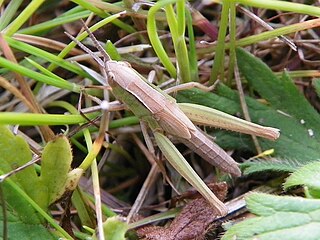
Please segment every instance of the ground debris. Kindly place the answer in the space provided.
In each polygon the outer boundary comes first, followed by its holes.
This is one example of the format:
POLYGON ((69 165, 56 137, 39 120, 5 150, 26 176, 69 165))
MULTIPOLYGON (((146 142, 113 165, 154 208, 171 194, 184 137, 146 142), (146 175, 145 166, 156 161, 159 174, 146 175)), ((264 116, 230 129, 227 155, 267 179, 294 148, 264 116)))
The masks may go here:
MULTIPOLYGON (((186 204, 178 216, 174 219, 170 225, 165 227, 153 226, 146 226, 137 230, 137 235, 143 239, 152 240, 196 240, 194 239, 200 240, 205 239, 205 235, 207 232, 211 223, 215 220, 217 216, 217 212, 211 206, 208 201, 201 197, 200 197, 193 200, 186 204)), ((226 196, 227 192, 227 183, 218 183, 211 186, 211 189, 220 200, 224 200, 226 196)))

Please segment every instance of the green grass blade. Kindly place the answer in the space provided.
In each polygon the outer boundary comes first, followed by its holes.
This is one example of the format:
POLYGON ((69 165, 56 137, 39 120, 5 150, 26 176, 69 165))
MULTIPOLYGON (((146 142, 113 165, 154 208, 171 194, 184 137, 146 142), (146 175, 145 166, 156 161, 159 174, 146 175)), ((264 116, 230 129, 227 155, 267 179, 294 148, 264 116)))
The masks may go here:
POLYGON ((84 11, 73 13, 75 14, 70 14, 62 16, 60 16, 54 19, 25 28, 18 31, 18 33, 23 34, 28 34, 30 35, 35 34, 39 34, 39 33, 44 31, 48 31, 53 28, 64 24, 88 17, 91 13, 90 11, 86 11, 82 10, 84 11))
POLYGON ((9 23, 15 15, 18 9, 23 1, 24 0, 17 0, 13 1, 10 1, 9 3, 2 14, 0 18, 0 30, 3 30, 9 23))
POLYGON ((221 18, 219 26, 218 40, 217 47, 215 53, 214 63, 212 69, 209 84, 210 82, 210 85, 214 84, 214 83, 220 75, 220 79, 223 80, 224 70, 224 66, 225 46, 225 38, 228 26, 229 12, 230 6, 230 2, 226 0, 227 1, 223 1, 222 11, 221 14, 221 18))
POLYGON ((196 43, 193 28, 192 21, 192 17, 189 9, 186 6, 186 20, 188 32, 189 42, 189 54, 188 54, 190 69, 191 81, 198 82, 199 78, 198 69, 197 55, 196 50, 196 43))
POLYGON ((173 4, 176 0, 162 0, 164 1, 159 1, 152 7, 150 9, 148 13, 147 29, 149 38, 154 50, 162 63, 171 76, 171 77, 176 78, 176 69, 169 58, 164 49, 160 40, 157 32, 156 21, 155 14, 156 16, 157 11, 169 4, 173 4))
POLYGON ((4 32, 6 36, 11 36, 15 33, 16 33, 19 28, 28 20, 37 9, 41 6, 43 2, 46 2, 43 0, 32 0, 28 5, 17 17, 4 31, 4 32))
MULTIPOLYGON (((102 20, 99 22, 98 22, 89 28, 91 32, 93 32, 103 26, 115 20, 121 16, 121 13, 117 14, 115 14, 102 20)), ((59 53, 58 57, 61 59, 63 59, 76 45, 76 43, 72 41, 59 53)), ((81 41, 87 37, 88 35, 86 31, 85 31, 75 38, 80 41, 81 41)), ((48 70, 52 71, 56 66, 55 64, 51 64, 48 68, 48 70)))
POLYGON ((53 78, 40 73, 34 71, 22 66, 23 65, 16 64, 11 62, 4 58, 0 57, 0 66, 8 69, 14 72, 16 72, 24 76, 26 76, 37 81, 60 88, 72 91, 73 92, 80 92, 80 91, 82 87, 81 86, 74 83, 71 83, 67 81, 60 81, 56 78, 53 78))
POLYGON ((84 77, 88 77, 88 75, 81 68, 76 65, 69 62, 57 56, 39 48, 30 45, 20 41, 14 39, 9 37, 5 37, 5 39, 11 47, 12 47, 19 50, 44 59, 48 61, 56 64, 61 67, 66 69, 76 74, 84 77))

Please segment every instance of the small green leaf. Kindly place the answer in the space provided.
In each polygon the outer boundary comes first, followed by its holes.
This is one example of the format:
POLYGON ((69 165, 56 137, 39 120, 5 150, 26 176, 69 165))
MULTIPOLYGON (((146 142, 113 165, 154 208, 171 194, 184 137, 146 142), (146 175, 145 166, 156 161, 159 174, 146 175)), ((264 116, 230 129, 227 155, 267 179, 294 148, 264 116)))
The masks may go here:
POLYGON ((319 198, 320 194, 320 162, 313 162, 311 163, 306 165, 302 167, 293 173, 287 178, 285 183, 284 184, 284 188, 287 189, 291 187, 296 186, 302 185, 307 187, 309 191, 309 193, 315 197, 319 198))
POLYGON ((253 240, 257 239, 262 240, 302 240, 315 240, 320 239, 320 200, 306 199, 300 197, 276 196, 259 193, 254 193, 246 198, 247 206, 250 211, 259 216, 244 221, 231 227, 222 238, 222 240, 231 240, 235 239, 240 240, 253 240))
POLYGON ((108 53, 110 55, 111 59, 117 61, 121 61, 122 59, 116 48, 110 40, 109 39, 105 45, 105 49, 108 53))
MULTIPOLYGON (((103 225, 105 240, 126 240, 125 235, 128 229, 129 228, 127 223, 125 221, 121 221, 121 220, 119 217, 115 216, 116 217, 111 217, 106 220, 103 224, 103 225)), ((94 235, 93 239, 97 239, 94 235)))
POLYGON ((45 147, 42 154, 41 171, 41 179, 43 186, 47 186, 49 195, 48 200, 48 206, 53 203, 61 197, 64 191, 63 190, 67 181, 69 171, 71 166, 72 158, 72 152, 70 144, 67 138, 63 135, 59 135, 56 139, 48 143, 45 147))

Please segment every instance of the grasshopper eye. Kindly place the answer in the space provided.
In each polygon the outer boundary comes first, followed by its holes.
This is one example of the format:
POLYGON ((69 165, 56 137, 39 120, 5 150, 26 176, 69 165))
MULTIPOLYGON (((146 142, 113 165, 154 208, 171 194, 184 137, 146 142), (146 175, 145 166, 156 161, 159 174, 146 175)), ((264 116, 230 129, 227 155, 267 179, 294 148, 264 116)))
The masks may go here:
POLYGON ((111 81, 115 81, 115 76, 113 72, 108 72, 108 77, 109 79, 107 80, 111 81))

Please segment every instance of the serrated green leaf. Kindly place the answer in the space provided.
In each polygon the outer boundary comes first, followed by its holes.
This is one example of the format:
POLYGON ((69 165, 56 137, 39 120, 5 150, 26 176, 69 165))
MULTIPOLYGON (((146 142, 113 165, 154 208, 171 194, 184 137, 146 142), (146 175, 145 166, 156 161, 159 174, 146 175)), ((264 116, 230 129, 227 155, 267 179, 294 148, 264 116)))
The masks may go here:
MULTIPOLYGON (((56 239, 58 238, 48 231, 43 225, 37 224, 36 225, 30 224, 26 224, 25 222, 21 221, 20 216, 16 215, 15 216, 13 212, 8 211, 7 214, 7 224, 8 236, 8 240, 17 240, 15 239, 24 240, 28 240, 32 239, 36 240, 49 239, 47 240, 56 239)), ((2 230, 3 229, 3 217, 4 216, 0 215, 0 229, 2 230)), ((2 240, 3 234, 3 233, 4 232, 0 231, 0 236, 2 240)))
MULTIPOLYGON (((259 138, 259 142, 263 150, 271 149, 275 150, 275 157, 292 161, 292 164, 285 163, 284 165, 300 166, 320 158, 320 154, 318 150, 319 142, 313 138, 309 136, 307 127, 294 118, 286 116, 270 106, 265 105, 250 97, 246 97, 246 101, 248 106, 252 122, 267 126, 275 127, 281 130, 280 138, 276 141, 272 141, 259 138), (296 165, 297 161, 301 165, 296 165)), ((215 93, 209 93, 196 89, 184 91, 178 94, 178 98, 179 102, 190 102, 211 107, 230 114, 238 116, 241 111, 238 94, 234 91, 223 85, 218 86, 215 93)), ((215 135, 217 143, 224 148, 255 151, 251 138, 247 135, 222 131, 215 135)), ((271 170, 283 171, 285 166, 278 169, 279 163, 273 164, 269 162, 259 168, 259 166, 249 172, 271 170)), ((255 165, 259 165, 262 161, 258 162, 251 162, 246 164, 245 174, 248 167, 255 165)))
POLYGON ((319 98, 320 96, 320 79, 314 79, 312 82, 312 83, 315 88, 316 92, 319 98))
POLYGON ((235 239, 240 240, 248 240, 252 239, 267 240, 276 240, 280 239, 285 240, 315 240, 320 239, 320 200, 305 199, 300 197, 276 196, 259 193, 255 193, 250 195, 246 198, 247 206, 250 211, 259 216, 244 221, 231 227, 222 238, 222 240, 231 240, 235 239))
POLYGON ((63 190, 67 181, 69 171, 71 166, 72 158, 72 153, 70 144, 67 138, 63 135, 59 135, 56 139, 48 143, 45 147, 42 154, 41 171, 41 176, 40 176, 43 186, 47 186, 48 190, 48 206, 60 198, 63 193, 63 190))
MULTIPOLYGON (((40 183, 35 169, 31 166, 15 174, 10 177, 10 183, 6 180, 2 183, 4 197, 8 208, 9 209, 17 214, 22 222, 32 224, 42 223, 43 219, 29 203, 15 190, 15 186, 23 190, 27 194, 36 202, 43 196, 43 192, 39 192, 40 183)), ((30 149, 24 139, 19 136, 14 136, 6 126, 0 125, 0 174, 7 173, 25 164, 30 161, 32 157, 30 149)))
MULTIPOLYGON (((237 49, 237 58, 239 65, 239 69, 252 87, 264 98, 270 103, 272 108, 278 111, 281 111, 296 120, 296 126, 289 125, 285 125, 281 128, 282 135, 286 135, 285 137, 294 139, 301 144, 304 148, 299 150, 300 154, 303 153, 311 160, 315 160, 319 159, 319 154, 315 154, 311 159, 309 154, 311 149, 316 149, 320 142, 320 116, 312 106, 308 102, 304 96, 300 93, 288 74, 284 73, 280 79, 276 77, 269 67, 260 60, 254 57, 254 56, 242 49, 237 49), (295 131, 302 127, 303 125, 304 131, 295 131)), ((307 163, 298 157, 287 155, 281 157, 297 160, 301 163, 307 163)), ((291 145, 287 145, 287 149, 293 152, 295 152, 296 147, 292 147, 291 145)))
MULTIPOLYGON (((258 171, 276 170, 277 171, 292 171, 301 166, 320 159, 320 152, 317 150, 320 142, 320 119, 319 115, 299 92, 287 75, 283 75, 281 79, 277 78, 267 66, 259 60, 243 50, 237 50, 239 68, 244 76, 252 87, 263 97, 269 102, 269 105, 265 105, 247 96, 246 99, 252 121, 261 125, 275 127, 281 130, 280 138, 274 142, 258 138, 259 142, 263 150, 274 149, 274 156, 279 160, 266 162, 260 161, 254 161, 243 164, 244 174, 252 173, 258 171), (283 163, 278 159, 286 159, 283 163)), ((216 89, 216 94, 203 92, 199 90, 182 91, 178 96, 178 102, 189 102, 215 108, 233 115, 239 115, 242 111, 240 107, 238 94, 225 86, 221 85, 216 89)), ((224 131, 217 134, 216 142, 224 148, 236 149, 255 152, 255 149, 251 138, 242 134, 230 133, 224 131)))
MULTIPOLYGON (((5 173, 9 172, 27 163, 32 159, 32 155, 30 149, 28 145, 22 137, 18 136, 14 136, 10 130, 6 126, 0 125, 0 170, 5 173)), ((35 191, 35 187, 39 186, 39 180, 36 172, 34 167, 29 167, 11 176, 11 179, 23 189, 31 198, 35 200, 37 194, 35 191)))
MULTIPOLYGON (((251 86, 265 99, 271 104, 274 109, 280 110, 290 115, 298 120, 304 120, 307 128, 311 128, 320 131, 320 117, 316 110, 311 106, 303 95, 299 91, 288 74, 284 73, 280 79, 276 76, 266 64, 243 49, 238 48, 236 52, 239 69, 251 86)), ((320 134, 315 134, 315 137, 319 142, 320 138, 320 134)))
POLYGON ((271 170, 281 172, 293 172, 304 164, 296 160, 290 159, 291 160, 285 159, 257 159, 252 161, 241 164, 241 168, 243 168, 245 174, 251 174, 257 172, 266 171, 271 170))
POLYGON ((29 203, 16 189, 21 187, 9 179, 8 180, 4 180, 6 181, 0 184, 2 184, 3 192, 3 196, 5 200, 6 204, 7 211, 9 212, 13 212, 18 216, 20 221, 27 224, 38 224, 43 223, 44 219, 41 216, 29 203), (7 182, 10 181, 10 183, 7 182))
POLYGON ((320 193, 320 162, 313 162, 311 163, 306 165, 302 167, 293 173, 287 178, 285 183, 284 184, 284 188, 287 189, 291 187, 296 186, 302 185, 307 187, 308 188, 310 193, 316 197, 319 197, 320 193))

